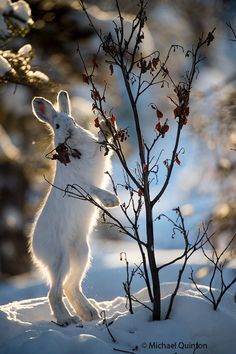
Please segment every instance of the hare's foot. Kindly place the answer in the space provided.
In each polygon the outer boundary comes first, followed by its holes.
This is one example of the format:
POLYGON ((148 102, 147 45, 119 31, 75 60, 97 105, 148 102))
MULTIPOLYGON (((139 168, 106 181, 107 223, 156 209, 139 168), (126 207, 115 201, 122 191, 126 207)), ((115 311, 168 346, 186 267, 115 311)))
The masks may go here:
POLYGON ((97 309, 96 309, 89 303, 87 303, 83 305, 83 308, 81 305, 77 312, 82 321, 87 322, 98 320, 100 319, 99 313, 98 313, 97 309))
POLYGON ((79 289, 69 290, 68 288, 66 291, 67 298, 78 316, 81 320, 86 322, 91 321, 98 320, 100 317, 98 311, 89 301, 83 294, 79 289))
POLYGON ((62 291, 60 288, 52 287, 49 292, 48 297, 50 306, 53 314, 56 320, 55 324, 56 323, 60 326, 67 326, 70 324, 79 322, 79 319, 75 317, 72 317, 65 305, 62 296, 62 291))
POLYGON ((77 314, 82 321, 86 322, 93 321, 101 319, 100 318, 98 311, 84 296, 82 293, 78 298, 77 296, 76 302, 74 302, 73 306, 77 314))
POLYGON ((61 327, 65 327, 71 324, 77 324, 81 323, 80 319, 76 316, 70 316, 69 314, 69 316, 62 318, 62 317, 57 319, 57 321, 51 321, 61 327))
POLYGON ((50 305, 54 316, 56 320, 55 323, 59 325, 60 326, 67 326, 70 324, 78 324, 80 321, 78 317, 76 316, 71 316, 67 309, 66 308, 63 302, 63 300, 59 301, 52 301, 52 300, 49 296, 50 301, 50 305))

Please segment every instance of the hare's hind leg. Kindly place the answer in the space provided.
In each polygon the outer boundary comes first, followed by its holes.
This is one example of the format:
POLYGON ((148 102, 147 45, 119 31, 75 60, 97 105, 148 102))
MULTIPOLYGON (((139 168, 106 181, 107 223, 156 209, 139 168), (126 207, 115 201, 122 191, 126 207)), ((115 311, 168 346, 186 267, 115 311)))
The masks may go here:
POLYGON ((65 293, 70 303, 76 312, 79 317, 82 321, 90 321, 94 320, 99 319, 99 315, 97 310, 89 301, 85 296, 82 291, 81 283, 85 275, 89 265, 89 260, 90 252, 89 247, 86 241, 84 241, 79 243, 79 245, 73 249, 71 257, 70 272, 65 282, 64 287, 65 293))
POLYGON ((63 299, 63 283, 69 269, 69 263, 66 257, 61 255, 57 261, 53 263, 52 267, 48 267, 51 279, 50 289, 48 294, 50 306, 53 313, 56 319, 58 325, 65 326, 69 325, 71 323, 76 323, 80 321, 76 317, 72 317, 65 306, 63 299))

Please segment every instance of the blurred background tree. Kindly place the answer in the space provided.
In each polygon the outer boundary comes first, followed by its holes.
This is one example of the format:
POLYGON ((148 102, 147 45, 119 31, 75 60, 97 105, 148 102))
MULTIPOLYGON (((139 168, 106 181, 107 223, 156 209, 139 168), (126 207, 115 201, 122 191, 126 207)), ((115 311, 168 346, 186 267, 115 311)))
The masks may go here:
MULTIPOLYGON (((36 95, 47 97, 52 100, 59 89, 67 89, 72 97, 72 112, 81 125, 92 129, 94 117, 92 116, 90 94, 88 87, 83 81, 83 70, 77 51, 78 41, 92 67, 98 44, 77 0, 28 0, 29 7, 17 3, 3 0, 0 5, 0 100, 1 104, 0 125, 0 263, 1 277, 27 272, 30 268, 30 261, 27 251, 27 236, 37 208, 47 188, 47 183, 42 181, 43 174, 49 175, 52 168, 45 156, 50 150, 51 141, 44 129, 31 117, 31 99, 36 95)), ((236 148, 235 87, 236 73, 235 68, 236 44, 231 41, 232 34, 226 25, 227 21, 236 26, 236 3, 232 0, 187 1, 149 0, 148 19, 145 35, 146 41, 143 50, 148 52, 157 49, 165 56, 171 44, 179 44, 189 49, 202 33, 207 33, 216 26, 215 40, 201 68, 201 74, 195 86, 191 106, 191 121, 184 142, 187 148, 190 144, 192 151, 191 155, 186 153, 176 177, 178 188, 170 190, 169 202, 165 205, 171 208, 180 205, 193 226, 204 219, 214 218, 219 231, 219 242, 232 235, 235 231, 236 201, 235 195, 236 187, 235 177, 236 161, 236 153, 232 149, 236 148)), ((97 79, 102 85, 109 79, 109 97, 111 105, 116 109, 120 124, 129 127, 130 139, 127 145, 127 152, 131 157, 136 149, 132 135, 132 124, 129 120, 129 114, 119 77, 110 74, 102 65, 104 58, 99 56, 97 79)), ((109 33, 113 19, 117 16, 115 2, 102 0, 87 1, 88 10, 100 28, 109 33)), ((143 106, 149 116, 148 105, 152 100, 158 104, 168 117, 173 109, 167 104, 165 88, 157 87, 154 96, 144 98, 143 106)), ((184 71, 185 62, 179 56, 174 56, 171 65, 177 77, 184 71)), ((120 6, 127 19, 136 11, 134 3, 120 0, 120 6)), ((147 134, 154 129, 152 118, 145 120, 147 134)), ((106 230, 107 237, 116 237, 110 233, 106 230)))

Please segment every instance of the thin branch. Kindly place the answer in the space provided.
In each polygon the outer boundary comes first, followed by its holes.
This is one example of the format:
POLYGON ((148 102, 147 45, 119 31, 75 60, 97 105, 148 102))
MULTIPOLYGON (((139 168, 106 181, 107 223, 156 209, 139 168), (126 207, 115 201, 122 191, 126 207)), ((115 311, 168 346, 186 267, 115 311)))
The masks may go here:
POLYGON ((227 285, 225 282, 224 278, 224 274, 223 274, 225 262, 220 260, 221 259, 229 248, 234 240, 236 236, 236 234, 234 234, 230 241, 227 243, 226 247, 222 250, 220 254, 218 254, 218 253, 215 246, 207 236, 207 242, 213 250, 212 257, 207 256, 206 251, 205 253, 204 247, 205 243, 204 245, 203 243, 201 248, 204 255, 208 257, 205 257, 212 262, 213 266, 213 270, 209 283, 209 296, 205 295, 197 285, 193 275, 193 270, 192 270, 190 278, 198 291, 213 304, 214 311, 215 309, 216 311, 223 297, 232 285, 236 283, 236 276, 232 278, 232 279, 227 285), (221 276, 220 277, 221 284, 220 285, 219 294, 217 298, 216 294, 217 295, 216 291, 214 291, 213 284, 217 275, 221 276))
POLYGON ((128 354, 136 354, 133 352, 129 351, 116 348, 113 348, 114 351, 128 354))
POLYGON ((102 323, 104 324, 114 344, 115 342, 116 344, 116 340, 112 334, 109 327, 110 327, 110 325, 114 322, 112 321, 111 323, 107 323, 106 314, 105 310, 102 310, 100 314, 103 319, 102 323))
POLYGON ((177 132, 176 135, 174 148, 173 150, 170 164, 167 170, 167 176, 163 185, 159 193, 154 198, 151 202, 151 205, 154 206, 160 199, 164 193, 169 183, 172 173, 175 162, 176 156, 176 154, 178 150, 180 138, 182 127, 181 119, 179 119, 178 124, 177 132))
POLYGON ((231 30, 232 33, 234 38, 230 40, 232 41, 236 41, 236 34, 235 30, 232 26, 230 22, 226 22, 227 27, 231 30))
POLYGON ((133 295, 131 295, 132 302, 133 301, 138 303, 153 313, 153 309, 151 308, 147 305, 139 300, 133 295))

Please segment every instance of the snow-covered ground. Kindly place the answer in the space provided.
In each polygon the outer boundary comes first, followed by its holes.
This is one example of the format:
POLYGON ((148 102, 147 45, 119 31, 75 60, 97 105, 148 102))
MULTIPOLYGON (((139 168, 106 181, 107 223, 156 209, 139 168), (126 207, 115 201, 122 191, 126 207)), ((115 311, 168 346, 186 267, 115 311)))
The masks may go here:
MULTIPOLYGON (((196 291, 192 285, 187 283, 191 267, 197 270, 206 265, 200 253, 195 254, 186 270, 181 288, 175 302, 171 317, 168 321, 150 322, 151 312, 136 303, 134 315, 130 315, 125 306, 126 301, 122 284, 126 277, 125 264, 120 260, 119 252, 126 251, 131 267, 134 262, 138 263, 139 256, 135 249, 133 242, 106 242, 96 240, 93 246, 96 250, 92 264, 84 284, 85 292, 100 309, 105 311, 109 330, 116 341, 114 343, 103 321, 73 325, 63 328, 50 321, 55 319, 51 316, 47 297, 47 288, 34 273, 26 277, 20 277, 0 287, 0 323, 0 354, 7 354, 49 354, 53 353, 68 354, 105 354, 119 352, 131 353, 188 354, 198 353, 207 354, 235 354, 236 342, 235 332, 236 324, 236 304, 233 296, 235 289, 231 289, 233 294, 227 293, 219 309, 214 311, 211 304, 196 291), (103 248, 99 247, 100 242, 104 243, 103 248)), ((162 273, 162 312, 164 317, 173 289, 173 282, 181 264, 177 264, 162 273)), ((140 290, 144 285, 141 278, 136 277, 133 284, 133 291, 138 291, 138 298, 147 304, 147 295, 145 290, 140 290)), ((159 262, 163 263, 176 256, 180 250, 159 250, 158 257, 159 262)), ((232 276, 233 269, 228 269, 228 277, 232 276)), ((204 291, 208 291, 207 286, 201 286, 204 291)), ((198 280, 207 283, 207 278, 198 280)))
MULTIPOLYGON (((149 353, 172 354, 176 353, 191 354, 195 353, 210 354, 235 354, 236 342, 235 332, 236 320, 236 306, 231 295, 227 294, 219 310, 213 311, 212 306, 188 284, 183 283, 176 300, 171 318, 165 321, 157 322, 150 321, 150 311, 141 305, 135 305, 135 313, 131 316, 125 307, 126 300, 122 297, 118 297, 111 301, 94 302, 100 309, 105 311, 107 327, 102 321, 72 325, 62 328, 52 322, 47 298, 43 297, 15 302, 1 306, 0 321, 0 354, 22 353, 27 354, 49 354, 54 353, 67 354, 71 353, 92 354, 109 354, 117 352, 134 353, 149 353)), ((171 283, 162 284, 163 312, 165 314, 173 287, 171 283)), ((139 300, 147 304, 147 295, 145 290, 141 290, 137 295, 139 300)), ((207 292, 208 288, 201 288, 207 292)))

